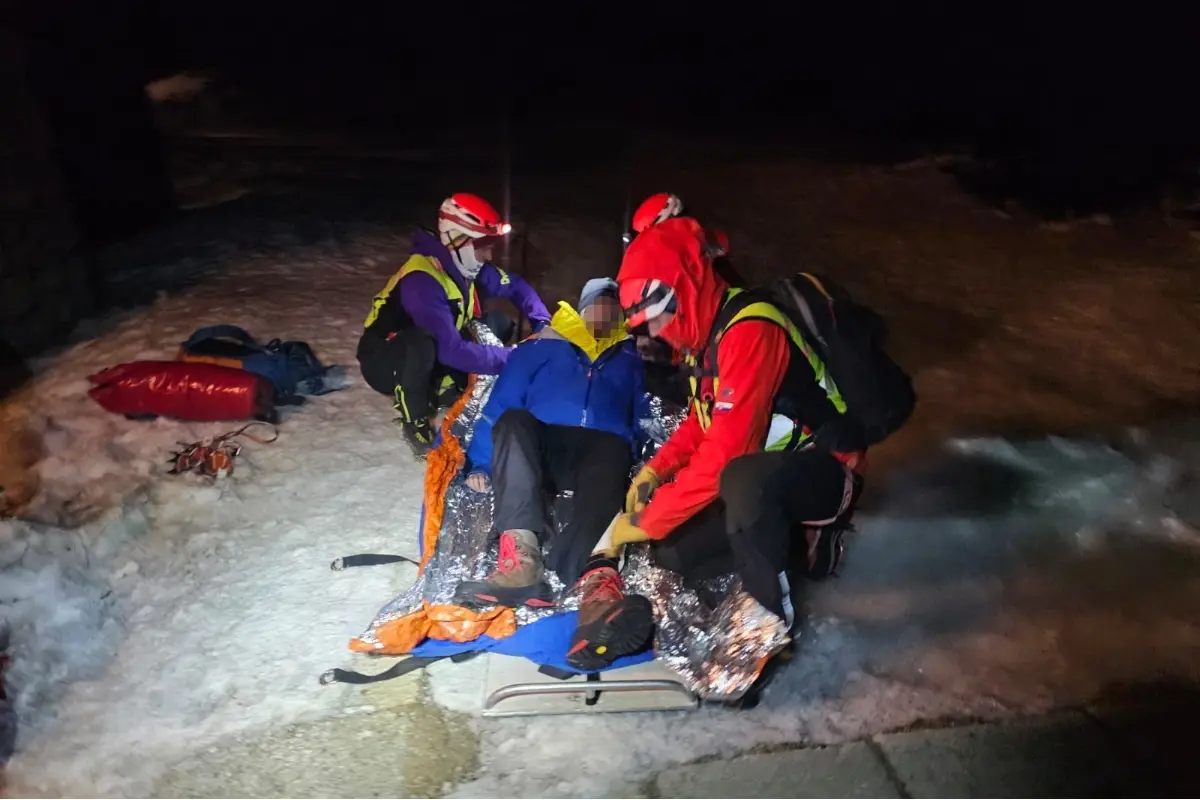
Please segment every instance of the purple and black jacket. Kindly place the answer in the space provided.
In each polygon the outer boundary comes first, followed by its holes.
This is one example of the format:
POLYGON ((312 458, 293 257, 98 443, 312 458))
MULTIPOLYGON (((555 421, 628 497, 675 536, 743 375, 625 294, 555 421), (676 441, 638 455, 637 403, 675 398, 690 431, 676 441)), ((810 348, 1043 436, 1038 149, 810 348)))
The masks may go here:
MULTIPOLYGON (((399 281, 372 327, 383 332, 398 329, 401 315, 386 312, 398 296, 400 305, 414 324, 431 334, 436 342, 438 362, 460 372, 488 375, 498 374, 507 360, 511 348, 482 345, 468 339, 456 328, 455 319, 445 292, 435 279, 427 274, 418 272, 407 275, 399 281)), ((510 300, 536 329, 548 322, 551 315, 532 287, 520 277, 502 272, 491 264, 485 264, 474 281, 480 300, 500 298, 510 300)), ((458 286, 465 299, 469 296, 469 283, 460 273, 449 251, 433 233, 419 229, 413 240, 412 253, 435 258, 458 286)))

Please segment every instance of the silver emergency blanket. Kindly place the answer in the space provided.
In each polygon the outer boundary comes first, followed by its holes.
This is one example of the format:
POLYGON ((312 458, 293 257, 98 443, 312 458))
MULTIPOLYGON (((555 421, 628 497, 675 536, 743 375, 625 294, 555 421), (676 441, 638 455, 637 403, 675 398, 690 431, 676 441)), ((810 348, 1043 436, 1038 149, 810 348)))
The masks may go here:
MULTIPOLYGON (((657 657, 676 673, 683 684, 702 699, 726 702, 739 699, 751 688, 765 662, 789 642, 784 624, 743 591, 736 574, 701 583, 696 589, 685 588, 680 576, 653 565, 648 546, 627 547, 622 573, 628 591, 651 599, 657 625, 654 647, 657 657)), ((420 609, 423 601, 432 604, 452 603, 456 588, 462 581, 486 578, 496 563, 499 546, 491 530, 492 494, 471 491, 460 474, 446 492, 444 517, 435 552, 422 573, 406 592, 382 608, 360 640, 375 643, 374 630, 379 626, 420 609)), ((468 402, 452 428, 465 451, 475 425, 496 378, 479 375, 468 402)), ((656 447, 662 444, 685 418, 685 410, 666 408, 660 398, 650 398, 651 417, 639 421, 656 447)), ((579 597, 550 572, 546 576, 560 601, 557 609, 516 608, 517 625, 524 625, 559 611, 578 609, 579 597)), ((485 344, 500 344, 491 331, 479 323, 473 323, 477 340, 485 344)))

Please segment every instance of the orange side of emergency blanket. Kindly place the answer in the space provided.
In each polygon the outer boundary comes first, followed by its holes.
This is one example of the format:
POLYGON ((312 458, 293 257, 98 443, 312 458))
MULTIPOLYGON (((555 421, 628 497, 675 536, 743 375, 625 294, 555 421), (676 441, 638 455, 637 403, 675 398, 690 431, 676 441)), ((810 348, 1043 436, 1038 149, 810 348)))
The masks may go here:
POLYGON ((408 653, 426 639, 459 642, 473 641, 483 635, 498 639, 512 635, 516 629, 516 618, 512 609, 500 606, 479 612, 455 605, 426 605, 417 611, 378 626, 374 631, 377 644, 356 637, 350 641, 350 649, 355 652, 382 655, 400 655, 408 653))
POLYGON ((435 551, 444 516, 444 503, 446 491, 454 477, 465 462, 465 455, 461 444, 452 433, 452 427, 470 400, 477 378, 471 374, 464 393, 447 412, 440 427, 441 439, 440 444, 428 454, 424 485, 424 525, 422 533, 422 554, 420 568, 422 572, 435 551))
MULTIPOLYGON (((426 638, 458 642, 472 641, 484 634, 498 639, 512 635, 516 629, 516 618, 512 609, 500 607, 479 611, 453 605, 430 605, 424 602, 422 608, 376 627, 373 631, 377 644, 356 637, 350 641, 350 649, 355 652, 394 655, 406 654, 426 638)), ((422 555, 419 572, 423 572, 436 548, 443 521, 446 490, 466 460, 463 448, 451 431, 453 425, 471 398, 476 379, 472 374, 463 394, 447 413, 440 427, 441 443, 428 454, 424 488, 424 524, 422 532, 422 555)))

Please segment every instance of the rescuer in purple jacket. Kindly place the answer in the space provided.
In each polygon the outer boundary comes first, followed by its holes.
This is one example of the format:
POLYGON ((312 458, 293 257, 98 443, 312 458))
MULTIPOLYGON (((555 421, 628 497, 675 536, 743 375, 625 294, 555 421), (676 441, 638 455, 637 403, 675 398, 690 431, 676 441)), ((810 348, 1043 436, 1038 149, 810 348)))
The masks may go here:
POLYGON ((449 407, 465 388, 467 373, 498 375, 513 348, 480 344, 471 339, 468 324, 472 319, 482 319, 504 343, 513 335, 514 322, 501 312, 482 313, 482 299, 501 298, 510 300, 537 332, 551 319, 547 308, 527 282, 488 263, 496 243, 512 229, 489 203, 474 194, 458 193, 444 200, 439 212, 438 235, 422 229, 414 236, 413 253, 374 299, 357 352, 364 379, 374 390, 392 397, 404 435, 418 459, 426 456, 434 437, 430 421, 439 408, 449 407))

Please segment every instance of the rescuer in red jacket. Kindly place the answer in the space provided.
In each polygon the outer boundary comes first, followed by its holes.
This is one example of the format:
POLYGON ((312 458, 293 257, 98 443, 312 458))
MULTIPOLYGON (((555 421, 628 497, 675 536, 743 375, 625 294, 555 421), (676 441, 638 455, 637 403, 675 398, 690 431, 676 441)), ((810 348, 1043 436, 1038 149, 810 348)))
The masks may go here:
MULTIPOLYGON (((643 330, 634 338, 646 364, 647 390, 657 396, 682 406, 686 399, 686 391, 681 392, 680 383, 687 379, 680 372, 681 362, 679 353, 660 339, 651 337, 643 330)), ((684 215, 683 202, 679 196, 667 191, 649 195, 633 212, 630 222, 631 230, 625 233, 623 241, 627 247, 638 236, 658 224, 684 215)), ((724 231, 717 229, 705 229, 704 255, 710 259, 718 276, 732 283, 741 283, 740 278, 729 262, 729 240, 724 231)))
POLYGON ((840 536, 862 484, 866 453, 834 453, 813 446, 812 433, 841 413, 816 378, 811 351, 763 291, 732 288, 713 271, 703 228, 694 219, 674 216, 639 233, 626 252, 618 276, 621 304, 632 328, 663 339, 677 349, 693 367, 689 416, 633 480, 623 514, 613 528, 613 545, 651 540, 658 564, 695 580, 738 571, 749 594, 790 627, 793 618, 786 572, 794 564, 816 578, 833 572, 841 551, 840 536))

